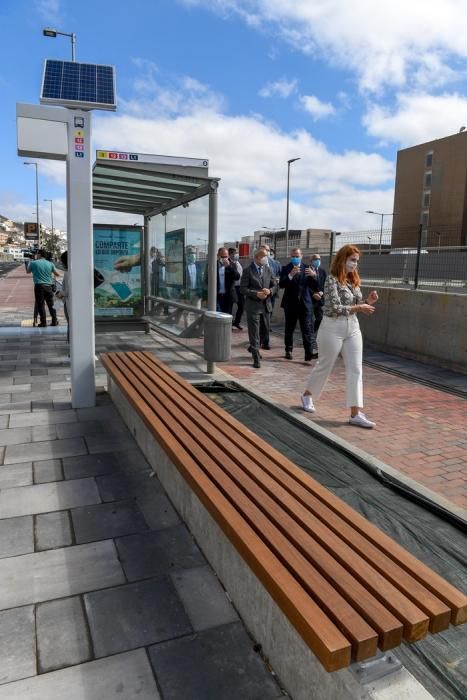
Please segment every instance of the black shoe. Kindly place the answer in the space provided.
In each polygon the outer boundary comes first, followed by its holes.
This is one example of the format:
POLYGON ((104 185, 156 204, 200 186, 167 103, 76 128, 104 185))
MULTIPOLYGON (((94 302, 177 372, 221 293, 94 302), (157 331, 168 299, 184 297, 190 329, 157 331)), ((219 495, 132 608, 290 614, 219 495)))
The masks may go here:
POLYGON ((271 348, 272 347, 268 344, 263 344, 262 343, 261 348, 265 350, 270 350, 271 348))
POLYGON ((288 351, 286 351, 285 354, 285 359, 291 360, 293 359, 292 352, 288 351))
POLYGON ((243 330, 243 327, 236 323, 234 323, 231 325, 241 331, 243 330))
POLYGON ((51 322, 50 325, 53 326, 58 326, 59 324, 59 322, 57 321, 53 321, 55 322, 51 322))
MULTIPOLYGON (((254 354, 254 352, 251 347, 252 346, 248 346, 248 349, 247 347, 248 352, 254 354)), ((258 352, 258 355, 259 359, 262 359, 262 355, 258 352)))
POLYGON ((256 368, 260 368, 261 366, 259 353, 254 353, 253 356, 253 367, 256 368))
POLYGON ((313 351, 311 355, 311 358, 309 359, 318 359, 318 353, 317 351, 313 351))
POLYGON ((35 327, 47 327, 47 324, 45 323, 40 323, 35 327))

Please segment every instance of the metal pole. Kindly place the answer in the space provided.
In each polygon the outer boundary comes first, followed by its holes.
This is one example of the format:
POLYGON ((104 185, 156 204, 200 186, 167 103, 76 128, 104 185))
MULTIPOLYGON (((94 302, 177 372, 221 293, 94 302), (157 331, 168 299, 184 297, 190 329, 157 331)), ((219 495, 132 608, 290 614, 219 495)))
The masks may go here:
MULTIPOLYGON (((213 181, 211 184, 212 190, 209 195, 209 226, 208 249, 208 296, 207 307, 209 311, 216 311, 217 291, 217 224, 218 210, 217 187, 217 182, 213 181)), ((215 364, 211 361, 207 361, 207 374, 214 374, 215 364)))
POLYGON ((36 181, 36 209, 37 229, 39 246, 41 245, 40 234, 39 208, 39 199, 38 176, 38 164, 34 163, 35 167, 36 181))
POLYGON ((382 242, 383 230, 383 226, 384 214, 381 214, 381 225, 380 232, 379 249, 379 253, 381 256, 382 250, 382 242))
POLYGON ((55 248, 54 230, 53 211, 53 200, 50 200, 51 216, 51 232, 52 252, 52 256, 55 248))
POLYGON ((415 268, 414 279, 414 289, 418 288, 419 275, 420 261, 421 254, 422 238, 422 232, 423 226, 421 223, 419 226, 418 234, 417 251, 415 268))
POLYGON ((329 260, 328 269, 329 269, 331 264, 333 253, 334 242, 334 238, 335 234, 334 231, 331 231, 330 234, 330 241, 329 260))
POLYGON ((286 220, 285 245, 285 249, 286 259, 288 256, 288 251, 289 229, 289 199, 290 177, 290 161, 288 161, 287 180, 287 186, 286 209, 286 220))
POLYGON ((75 62, 76 58, 75 56, 76 38, 76 34, 74 33, 71 34, 72 53, 72 62, 75 62))
POLYGON ((143 263, 142 267, 143 279, 143 287, 145 291, 144 296, 144 314, 148 313, 150 306, 152 307, 152 305, 147 298, 151 295, 151 280, 152 270, 149 266, 149 254, 150 248, 149 243, 149 239, 150 217, 144 215, 143 242, 143 263))

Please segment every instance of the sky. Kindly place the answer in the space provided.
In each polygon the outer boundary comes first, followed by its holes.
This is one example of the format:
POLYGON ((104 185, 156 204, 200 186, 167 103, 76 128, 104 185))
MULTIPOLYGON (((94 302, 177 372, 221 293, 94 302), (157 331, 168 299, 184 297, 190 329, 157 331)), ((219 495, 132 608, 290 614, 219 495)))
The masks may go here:
MULTIPOLYGON (((290 228, 327 228, 344 231, 378 229, 381 219, 365 210, 392 213, 397 150, 454 133, 467 123, 467 45, 466 0, 300 0, 157 0, 133 0, 128 4, 107 0, 2 0, 0 11, 2 42, 0 133, 0 214, 19 220, 35 220, 35 172, 16 153, 16 102, 38 104, 43 63, 46 58, 71 59, 71 45, 68 37, 45 38, 41 30, 47 26, 77 34, 76 57, 78 61, 116 65, 117 112, 94 112, 93 128, 94 148, 210 159, 210 175, 221 178, 219 193, 219 238, 235 241, 262 227, 278 228, 285 225, 287 160, 301 158, 290 166, 290 228)), ((54 199, 54 225, 66 229, 64 164, 39 160, 41 222, 50 225, 50 204, 43 199, 54 199)), ((135 223, 135 217, 95 211, 95 221, 135 223)))

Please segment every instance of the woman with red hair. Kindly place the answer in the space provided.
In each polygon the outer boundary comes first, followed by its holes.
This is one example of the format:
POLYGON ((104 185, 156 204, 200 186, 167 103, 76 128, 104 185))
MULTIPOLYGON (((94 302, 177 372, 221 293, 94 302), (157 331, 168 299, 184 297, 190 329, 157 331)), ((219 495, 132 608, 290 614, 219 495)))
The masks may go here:
POLYGON ((373 305, 378 299, 377 291, 371 291, 364 302, 362 297, 358 267, 360 252, 357 247, 347 244, 340 249, 335 256, 325 283, 323 320, 319 328, 317 339, 319 358, 311 373, 309 380, 301 399, 304 411, 315 412, 313 398, 318 399, 340 352, 344 361, 346 373, 346 391, 347 405, 350 409, 349 424, 365 428, 373 428, 376 424, 365 417, 362 411, 363 405, 362 361, 362 338, 357 316, 360 312, 370 316, 375 310, 373 305))

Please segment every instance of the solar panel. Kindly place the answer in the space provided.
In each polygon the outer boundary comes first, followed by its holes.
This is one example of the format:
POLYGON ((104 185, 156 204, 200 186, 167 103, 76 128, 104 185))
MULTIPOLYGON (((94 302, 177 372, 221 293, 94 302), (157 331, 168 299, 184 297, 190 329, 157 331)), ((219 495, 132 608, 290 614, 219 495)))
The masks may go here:
POLYGON ((45 62, 43 76, 40 99, 41 104, 52 104, 87 109, 116 110, 115 95, 115 70, 113 66, 80 63, 47 59, 45 62))

